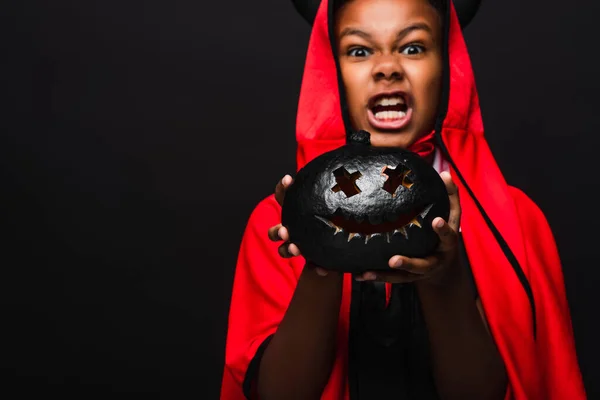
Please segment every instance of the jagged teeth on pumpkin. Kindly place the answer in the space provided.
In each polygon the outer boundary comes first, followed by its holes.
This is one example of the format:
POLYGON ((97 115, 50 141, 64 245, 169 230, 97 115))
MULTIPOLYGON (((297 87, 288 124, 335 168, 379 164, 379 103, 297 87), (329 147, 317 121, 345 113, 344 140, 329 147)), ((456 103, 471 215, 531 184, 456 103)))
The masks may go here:
POLYGON ((394 230, 393 235, 397 234, 398 233, 402 234, 407 240, 408 238, 408 234, 404 225, 403 227, 402 227, 398 229, 394 230))
POLYGON ((337 227, 333 223, 328 220, 317 215, 315 215, 315 219, 316 218, 327 225, 333 228, 337 227))
POLYGON ((404 99, 400 96, 396 96, 392 97, 382 97, 377 100, 375 104, 375 105, 390 106, 401 104, 404 104, 404 99))
POLYGON ((422 227, 421 223, 418 221, 416 217, 414 218, 410 221, 409 226, 415 225, 420 228, 422 227))
POLYGON ((369 240, 373 239, 375 237, 380 236, 383 234, 381 233, 377 232, 366 236, 365 239, 365 244, 367 244, 369 240))
POLYGON ((424 211, 420 214, 421 218, 425 218, 428 213, 431 209, 433 205, 432 203, 431 205, 427 206, 424 211))
POLYGON ((344 232, 344 230, 340 227, 334 224, 330 221, 317 215, 315 215, 316 218, 330 227, 335 229, 335 231, 333 234, 335 235, 341 232, 344 232))
POLYGON ((354 238, 356 237, 359 238, 362 236, 358 233, 350 233, 348 237, 348 242, 349 242, 354 238))

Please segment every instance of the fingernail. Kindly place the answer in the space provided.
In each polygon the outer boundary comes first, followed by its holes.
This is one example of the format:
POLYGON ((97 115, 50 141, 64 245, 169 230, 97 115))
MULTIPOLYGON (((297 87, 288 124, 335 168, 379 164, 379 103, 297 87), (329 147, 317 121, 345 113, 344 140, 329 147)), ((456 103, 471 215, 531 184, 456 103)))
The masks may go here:
POLYGON ((403 262, 401 258, 398 258, 393 264, 393 266, 397 268, 401 266, 403 262))
POLYGON ((442 228, 443 227, 445 222, 443 221, 445 220, 441 219, 436 223, 436 227, 438 228, 442 228))

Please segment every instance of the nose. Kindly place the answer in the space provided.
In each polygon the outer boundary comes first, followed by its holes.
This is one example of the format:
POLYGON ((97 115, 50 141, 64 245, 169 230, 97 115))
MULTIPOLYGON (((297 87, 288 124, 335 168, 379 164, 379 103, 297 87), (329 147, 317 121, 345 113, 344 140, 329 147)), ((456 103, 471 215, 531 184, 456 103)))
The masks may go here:
POLYGON ((404 73, 401 65, 398 59, 393 55, 383 55, 379 56, 373 68, 373 76, 375 80, 397 80, 402 79, 404 73))

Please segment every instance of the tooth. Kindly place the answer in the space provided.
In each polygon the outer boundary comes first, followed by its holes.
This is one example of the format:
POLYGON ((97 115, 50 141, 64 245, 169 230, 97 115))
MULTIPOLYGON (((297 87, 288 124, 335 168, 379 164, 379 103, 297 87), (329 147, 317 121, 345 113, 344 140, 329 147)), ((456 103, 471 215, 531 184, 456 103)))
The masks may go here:
POLYGON ((394 119, 398 119, 400 118, 399 115, 400 113, 397 111, 389 111, 390 117, 390 118, 394 119))
POLYGON ((365 244, 367 244, 369 240, 370 240, 375 237, 380 236, 381 236, 381 233, 376 232, 376 233, 371 234, 366 236, 365 240, 365 244))
POLYGON ((406 115, 406 113, 402 111, 400 111, 398 112, 399 116, 398 118, 404 118, 406 115))
POLYGON ((361 237, 360 233, 350 233, 348 237, 348 242, 349 242, 354 238, 356 237, 359 238, 361 237))
POLYGON ((422 227, 420 222, 418 221, 416 217, 412 219, 409 223, 409 227, 412 227, 410 226, 415 225, 420 228, 422 227))
POLYGON ((394 230, 393 234, 400 233, 407 239, 408 239, 408 234, 406 230, 406 226, 405 228, 404 226, 398 229, 394 230))
POLYGON ((428 213, 431 209, 433 205, 432 203, 431 205, 427 206, 424 211, 420 214, 421 218, 425 218, 428 213))
POLYGON ((324 223, 330 227, 335 229, 334 235, 339 234, 337 233, 343 232, 343 229, 340 227, 334 224, 326 219, 319 216, 315 215, 316 218, 324 223))
POLYGON ((333 228, 337 227, 336 226, 328 220, 324 218, 317 215, 315 215, 315 219, 316 218, 324 223, 329 226, 333 228))

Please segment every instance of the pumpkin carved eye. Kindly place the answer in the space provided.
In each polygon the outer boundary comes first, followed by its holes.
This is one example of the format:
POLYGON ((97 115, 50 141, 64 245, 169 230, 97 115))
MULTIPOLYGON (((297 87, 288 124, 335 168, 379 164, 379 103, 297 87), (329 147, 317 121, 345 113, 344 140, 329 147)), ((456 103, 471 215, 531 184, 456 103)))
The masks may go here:
POLYGON ((343 167, 341 167, 333 171, 337 184, 330 189, 335 193, 343 191, 347 198, 351 197, 362 192, 356 183, 356 180, 360 178, 362 175, 360 171, 356 171, 351 174, 343 167))
POLYGON ((396 196, 396 191, 400 185, 409 189, 414 184, 408 176, 411 171, 401 164, 397 164, 399 165, 395 168, 387 166, 383 168, 381 174, 387 177, 386 181, 384 182, 383 189, 389 193, 394 197, 396 196))

